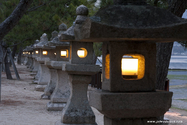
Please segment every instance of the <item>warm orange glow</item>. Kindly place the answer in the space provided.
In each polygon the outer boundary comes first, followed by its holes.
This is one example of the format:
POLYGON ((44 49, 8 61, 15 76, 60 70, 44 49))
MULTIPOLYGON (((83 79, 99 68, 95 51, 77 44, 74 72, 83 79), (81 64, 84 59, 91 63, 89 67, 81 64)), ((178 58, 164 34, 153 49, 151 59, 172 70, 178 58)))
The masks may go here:
POLYGON ((43 51, 43 55, 47 55, 49 53, 47 51, 43 51))
POLYGON ((138 59, 134 58, 122 58, 122 62, 121 60, 122 66, 121 64, 122 71, 122 75, 131 75, 129 76, 133 75, 136 75, 137 77, 138 73, 138 59))
POLYGON ((61 50, 61 56, 62 58, 65 57, 67 58, 68 56, 68 50, 61 50))
POLYGON ((77 55, 81 58, 85 58, 87 55, 87 50, 85 48, 81 48, 77 51, 77 55))
POLYGON ((35 54, 38 54, 40 52, 36 51, 35 50, 35 54))
POLYGON ((105 58, 105 77, 106 79, 110 79, 110 54, 107 54, 105 58))

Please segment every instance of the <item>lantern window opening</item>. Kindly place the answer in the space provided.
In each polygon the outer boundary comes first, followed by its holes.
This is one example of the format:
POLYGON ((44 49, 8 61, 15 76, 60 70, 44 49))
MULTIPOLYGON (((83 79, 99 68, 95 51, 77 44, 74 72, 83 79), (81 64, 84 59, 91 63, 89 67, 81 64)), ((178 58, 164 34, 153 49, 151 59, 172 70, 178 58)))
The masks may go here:
POLYGON ((105 59, 105 77, 106 79, 110 79, 110 54, 106 54, 105 59))
POLYGON ((143 55, 139 54, 126 54, 125 56, 124 54, 121 60, 121 74, 123 79, 126 80, 135 80, 142 79, 144 77, 145 69, 145 59, 143 55))
POLYGON ((64 49, 60 51, 60 57, 63 58, 68 58, 68 49, 64 49))
POLYGON ((40 52, 37 50, 36 49, 35 54, 38 54, 40 52))
POLYGON ((47 55, 49 53, 47 51, 43 51, 43 55, 47 55))
POLYGON ((85 48, 81 48, 77 50, 77 53, 78 57, 83 58, 85 58, 87 55, 87 50, 85 48))

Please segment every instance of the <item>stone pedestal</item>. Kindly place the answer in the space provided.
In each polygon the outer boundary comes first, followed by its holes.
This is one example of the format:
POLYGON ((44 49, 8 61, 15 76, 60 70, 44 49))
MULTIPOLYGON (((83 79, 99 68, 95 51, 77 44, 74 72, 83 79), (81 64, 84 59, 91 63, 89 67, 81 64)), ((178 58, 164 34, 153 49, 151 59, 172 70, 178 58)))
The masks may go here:
POLYGON ((36 76, 39 69, 39 64, 35 59, 34 57, 33 62, 33 66, 32 73, 29 75, 33 76, 36 76))
POLYGON ((78 75, 69 75, 71 90, 70 88, 71 94, 69 101, 68 99, 67 105, 64 109, 62 113, 62 119, 60 123, 60 121, 56 122, 56 124, 54 125, 71 125, 69 124, 78 125, 76 124, 83 125, 96 125, 95 120, 95 116, 89 104, 87 97, 87 91, 88 85, 91 81, 92 76, 78 75))
POLYGON ((44 91, 44 94, 42 95, 41 96, 42 99, 50 99, 50 97, 54 90, 56 86, 57 80, 58 77, 56 76, 58 76, 57 71, 57 70, 52 68, 50 65, 50 61, 46 61, 45 64, 49 69, 50 73, 50 80, 47 85, 44 91))
POLYGON ((38 84, 35 88, 35 90, 40 91, 44 91, 45 88, 50 80, 50 73, 49 69, 44 63, 45 60, 49 58, 44 59, 46 58, 37 58, 37 60, 40 64, 40 68, 39 66, 40 70, 39 68, 41 74, 40 75, 39 79, 37 79, 39 80, 35 82, 38 84))
POLYGON ((34 78, 35 80, 34 79, 33 83, 37 83, 37 82, 39 78, 41 73, 40 68, 41 70, 40 66, 41 67, 40 65, 41 64, 36 61, 38 65, 38 69, 36 74, 34 78))
POLYGON ((95 122, 95 116, 89 104, 87 96, 87 92, 88 84, 91 82, 92 78, 91 74, 92 75, 99 71, 99 66, 85 65, 68 64, 64 64, 62 67, 62 70, 68 72, 69 76, 70 90, 71 94, 66 106, 63 110, 62 112, 62 116, 61 121, 58 121, 54 124, 57 125, 97 125, 95 122))
POLYGON ((51 100, 50 101, 47 105, 47 110, 50 111, 61 111, 65 106, 70 94, 70 87, 68 83, 69 82, 68 79, 68 73, 61 70, 62 64, 67 62, 63 61, 65 62, 61 61, 51 61, 51 66, 57 70, 57 80, 58 78, 55 89, 52 94, 51 96, 51 100))
POLYGON ((171 106, 171 104, 172 92, 161 91, 151 92, 144 92, 138 93, 140 92, 128 93, 115 93, 103 91, 92 91, 89 93, 90 105, 95 108, 103 114, 104 114, 104 125, 133 125, 139 124, 137 125, 143 125, 150 124, 149 121, 154 121, 158 123, 159 121, 163 121, 164 123, 163 117, 162 117, 166 111, 168 111, 171 106))

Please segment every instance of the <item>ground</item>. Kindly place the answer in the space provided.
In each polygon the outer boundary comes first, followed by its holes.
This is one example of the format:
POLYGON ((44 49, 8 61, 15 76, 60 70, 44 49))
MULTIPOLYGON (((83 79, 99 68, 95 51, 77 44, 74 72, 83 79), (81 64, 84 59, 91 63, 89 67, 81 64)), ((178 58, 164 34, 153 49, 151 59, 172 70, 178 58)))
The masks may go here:
MULTIPOLYGON (((13 76, 14 80, 7 80, 6 77, 5 73, 2 73, 2 96, 0 106, 0 125, 54 125, 55 122, 61 119, 61 111, 47 111, 46 108, 46 104, 50 101, 48 100, 44 100, 40 99, 40 96, 44 93, 33 90, 36 85, 37 84, 32 84, 33 76, 30 76, 30 72, 29 69, 24 66, 17 65, 17 66, 21 80, 16 80, 16 77, 13 72, 13 69, 11 69, 13 76)), ((165 115, 165 117, 169 119, 172 123, 171 122, 170 125, 186 125, 187 123, 187 109, 184 109, 176 105, 174 105, 165 115), (181 122, 182 120, 182 123, 173 123, 174 122, 181 122)), ((99 125, 103 125, 103 115, 99 113, 96 109, 92 108, 96 116, 96 121, 99 125)), ((176 86, 171 86, 171 90, 176 91, 177 93, 176 86)), ((175 99, 173 100, 186 101, 182 98, 179 98, 184 100, 175 99)), ((176 95, 174 94, 174 97, 179 97, 176 95)))

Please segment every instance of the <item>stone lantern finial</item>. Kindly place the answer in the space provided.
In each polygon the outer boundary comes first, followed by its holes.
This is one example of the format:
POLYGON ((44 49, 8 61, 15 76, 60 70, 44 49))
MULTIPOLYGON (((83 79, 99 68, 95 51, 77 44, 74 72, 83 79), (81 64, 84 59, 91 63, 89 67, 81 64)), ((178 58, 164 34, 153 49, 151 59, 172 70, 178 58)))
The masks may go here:
POLYGON ((146 4, 145 0, 113 0, 115 5, 145 5, 146 4))
POLYGON ((89 12, 87 7, 83 5, 81 5, 77 7, 76 10, 76 14, 78 15, 87 16, 89 12))
POLYGON ((59 25, 59 31, 66 31, 67 29, 67 25, 63 23, 59 25))

